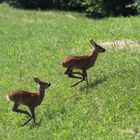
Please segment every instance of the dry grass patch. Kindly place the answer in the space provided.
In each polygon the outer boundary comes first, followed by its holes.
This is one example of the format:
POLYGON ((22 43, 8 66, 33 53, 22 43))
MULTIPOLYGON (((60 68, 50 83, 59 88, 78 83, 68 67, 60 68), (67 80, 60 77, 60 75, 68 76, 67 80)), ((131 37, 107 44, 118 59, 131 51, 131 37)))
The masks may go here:
POLYGON ((114 46, 120 49, 125 48, 123 47, 136 48, 140 47, 140 44, 138 40, 126 39, 122 39, 120 40, 112 41, 108 41, 100 43, 101 46, 106 47, 113 47, 114 46))

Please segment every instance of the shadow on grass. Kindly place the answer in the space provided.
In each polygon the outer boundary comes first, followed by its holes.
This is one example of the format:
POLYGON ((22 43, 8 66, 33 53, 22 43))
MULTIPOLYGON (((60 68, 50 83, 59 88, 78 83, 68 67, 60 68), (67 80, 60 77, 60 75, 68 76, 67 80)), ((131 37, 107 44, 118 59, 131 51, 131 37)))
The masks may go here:
POLYGON ((91 82, 89 86, 92 88, 98 86, 99 84, 103 84, 106 80, 107 82, 107 79, 110 77, 105 76, 99 79, 95 80, 96 81, 92 83, 91 82))
POLYGON ((111 72, 110 73, 110 74, 105 75, 102 77, 98 79, 93 82, 91 82, 87 85, 81 86, 80 89, 81 93, 85 92, 85 90, 87 94, 91 89, 92 89, 98 86, 98 85, 102 84, 108 80, 109 78, 117 76, 120 74, 126 73, 126 70, 124 69, 116 69, 115 71, 111 72))
POLYGON ((38 127, 42 124, 43 116, 40 120, 35 123, 35 126, 39 126, 38 127))
POLYGON ((36 121, 35 125, 34 122, 31 126, 30 124, 30 129, 34 128, 35 127, 40 127, 42 123, 43 118, 43 116, 40 120, 36 121))
POLYGON ((87 93, 91 90, 89 89, 92 89, 96 87, 101 84, 102 84, 106 81, 108 81, 106 80, 110 77, 105 76, 101 78, 96 80, 95 81, 90 83, 87 85, 82 86, 81 85, 80 90, 82 94, 84 90, 85 92, 85 88, 87 93))

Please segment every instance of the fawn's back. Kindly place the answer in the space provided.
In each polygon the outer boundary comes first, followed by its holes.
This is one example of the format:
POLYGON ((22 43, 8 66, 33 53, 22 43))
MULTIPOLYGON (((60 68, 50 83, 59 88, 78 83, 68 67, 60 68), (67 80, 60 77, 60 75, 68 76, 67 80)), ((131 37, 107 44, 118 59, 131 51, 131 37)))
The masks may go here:
POLYGON ((65 58, 61 63, 62 66, 68 68, 66 67, 71 67, 77 69, 75 68, 81 69, 86 65, 88 64, 90 60, 90 56, 69 56, 65 58))
POLYGON ((62 66, 66 68, 71 68, 84 69, 88 69, 93 66, 95 62, 98 55, 98 53, 106 52, 105 51, 105 49, 98 45, 92 40, 90 40, 90 44, 91 43, 93 47, 93 51, 91 55, 89 56, 69 56, 63 59, 61 63, 62 66))
POLYGON ((39 98, 39 95, 37 93, 33 93, 23 90, 15 90, 10 93, 11 94, 6 95, 7 99, 8 99, 15 102, 19 104, 23 104, 29 106, 37 106, 37 98, 39 98))

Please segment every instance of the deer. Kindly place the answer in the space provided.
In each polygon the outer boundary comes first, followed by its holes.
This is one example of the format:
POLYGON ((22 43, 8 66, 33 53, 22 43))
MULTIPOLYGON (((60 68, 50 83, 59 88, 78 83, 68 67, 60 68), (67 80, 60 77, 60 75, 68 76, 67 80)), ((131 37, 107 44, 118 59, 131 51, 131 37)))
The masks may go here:
POLYGON ((96 61, 99 54, 100 53, 102 53, 106 51, 105 49, 98 45, 92 40, 94 39, 90 40, 90 42, 93 47, 93 51, 91 55, 87 56, 70 56, 66 57, 62 60, 60 64, 62 65, 62 67, 66 68, 66 70, 64 74, 68 75, 68 77, 73 78, 77 78, 81 80, 77 82, 74 84, 70 86, 73 87, 77 85, 83 81, 85 80, 87 83, 88 86, 87 70, 92 67, 94 66, 95 62, 96 61), (78 69, 82 71, 83 72, 73 72, 74 69, 78 69))
POLYGON ((30 117, 26 122, 21 125, 24 126, 33 119, 34 124, 36 123, 35 112, 35 108, 41 104, 44 98, 45 90, 51 86, 51 83, 49 83, 42 81, 38 78, 33 78, 34 80, 38 85, 38 91, 37 93, 33 93, 28 91, 22 90, 14 90, 8 94, 6 96, 7 100, 10 100, 14 102, 14 104, 12 108, 13 111, 18 113, 22 113, 30 117), (19 105, 22 105, 20 104, 27 106, 29 108, 30 112, 30 114, 28 111, 20 109, 18 109, 19 105))

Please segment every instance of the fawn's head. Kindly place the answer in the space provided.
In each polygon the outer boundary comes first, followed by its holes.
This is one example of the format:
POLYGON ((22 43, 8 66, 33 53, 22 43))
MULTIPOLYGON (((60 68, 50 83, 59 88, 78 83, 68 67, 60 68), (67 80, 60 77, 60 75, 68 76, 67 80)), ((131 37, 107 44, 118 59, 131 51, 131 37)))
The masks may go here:
POLYGON ((101 52, 105 52, 105 49, 98 45, 92 40, 90 40, 90 42, 94 48, 96 50, 94 51, 101 52))
POLYGON ((37 78, 34 78, 34 80, 38 85, 40 89, 46 89, 51 86, 51 83, 49 83, 42 81, 37 78))

